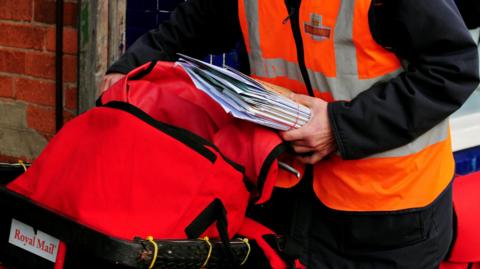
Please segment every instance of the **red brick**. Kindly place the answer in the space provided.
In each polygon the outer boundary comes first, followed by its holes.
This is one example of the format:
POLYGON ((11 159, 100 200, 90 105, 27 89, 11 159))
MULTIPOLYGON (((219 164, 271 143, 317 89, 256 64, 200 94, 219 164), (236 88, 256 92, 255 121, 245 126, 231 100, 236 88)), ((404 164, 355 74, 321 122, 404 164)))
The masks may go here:
POLYGON ((27 21, 31 21, 32 17, 32 8, 33 0, 1 0, 0 3, 1 3, 0 14, 0 19, 14 20, 27 21))
POLYGON ((37 80, 21 78, 17 78, 15 81, 15 88, 16 92, 15 95, 16 99, 25 101, 30 103, 42 105, 46 105, 55 106, 55 83, 37 80))
POLYGON ((74 88, 67 88, 64 93, 65 103, 65 108, 71 110, 76 111, 78 107, 78 92, 77 88, 73 87, 74 88))
MULTIPOLYGON (((77 30, 73 28, 68 27, 64 27, 63 36, 63 49, 64 53, 69 54, 76 54, 77 52, 77 45, 78 39, 77 30)), ((47 50, 51 51, 55 51, 56 49, 56 28, 54 27, 50 27, 47 32, 46 45, 47 50)))
MULTIPOLYGON (((34 20, 38 22, 46 23, 50 24, 54 24, 56 19, 56 7, 55 0, 35 0, 34 16, 34 20)), ((64 25, 69 26, 77 26, 77 3, 73 3, 65 2, 64 5, 64 25)))
POLYGON ((78 18, 77 20, 78 12, 78 4, 76 3, 65 3, 64 6, 64 25, 68 26, 72 26, 78 28, 77 23, 78 25, 78 18))
POLYGON ((34 20, 38 22, 48 23, 53 24, 55 23, 56 15, 56 7, 55 0, 35 0, 34 5, 35 5, 34 10, 34 20))
MULTIPOLYGON (((26 54, 25 65, 25 74, 27 74, 36 77, 50 79, 55 79, 55 53, 44 53, 30 52, 26 54)), ((63 78, 65 82, 77 82, 77 55, 63 55, 63 78)))
POLYGON ((43 49, 45 37, 46 32, 44 27, 35 26, 29 25, 20 25, 16 24, 0 23, 0 45, 14 47, 18 48, 37 49, 43 49))
POLYGON ((77 80, 77 57, 72 55, 64 55, 63 60, 63 78, 65 82, 76 82, 77 80))
POLYGON ((13 78, 6 76, 0 76, 0 97, 5 97, 9 98, 13 97, 13 78))
POLYGON ((29 105, 27 109, 27 123, 29 127, 34 129, 45 134, 55 134, 55 111, 53 107, 42 107, 34 105, 29 105))
POLYGON ((0 50, 0 72, 6 72, 22 74, 25 72, 25 58, 26 56, 24 52, 1 49, 0 50))
POLYGON ((30 75, 36 77, 51 79, 55 79, 55 54, 51 53, 30 52, 26 54, 25 61, 25 74, 30 75))

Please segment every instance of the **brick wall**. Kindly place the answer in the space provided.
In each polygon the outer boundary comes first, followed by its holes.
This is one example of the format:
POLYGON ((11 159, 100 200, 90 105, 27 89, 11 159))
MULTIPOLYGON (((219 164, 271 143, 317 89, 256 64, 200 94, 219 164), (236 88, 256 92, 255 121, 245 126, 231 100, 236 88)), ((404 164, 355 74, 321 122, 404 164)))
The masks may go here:
MULTIPOLYGON (((38 155, 55 132, 55 5, 55 0, 0 0, 1 5, 0 12, 0 161, 15 161, 19 159, 33 160, 38 155)), ((63 59, 64 85, 64 117, 66 121, 74 117, 77 109, 77 24, 78 0, 65 0, 64 11, 64 55, 63 59)))

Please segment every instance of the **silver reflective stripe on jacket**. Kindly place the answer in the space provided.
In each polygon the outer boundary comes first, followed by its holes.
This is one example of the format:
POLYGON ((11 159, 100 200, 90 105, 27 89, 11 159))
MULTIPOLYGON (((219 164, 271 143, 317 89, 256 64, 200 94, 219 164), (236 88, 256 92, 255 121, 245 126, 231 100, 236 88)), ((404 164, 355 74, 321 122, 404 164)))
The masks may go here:
MULTIPOLYGON (((360 79, 358 73, 356 50, 353 40, 353 29, 354 7, 355 0, 340 0, 341 4, 339 14, 337 18, 334 33, 334 43, 336 63, 336 77, 327 77, 323 73, 307 68, 309 79, 315 91, 326 92, 330 92, 335 100, 351 100, 364 91, 368 89, 376 83, 390 80, 395 77, 403 71, 401 67, 395 71, 375 78, 367 79, 360 79)), ((280 54, 278 58, 264 58, 262 52, 259 26, 258 0, 241 0, 244 1, 248 31, 248 37, 250 49, 249 54, 250 67, 252 75, 272 79, 279 77, 286 77, 293 80, 304 82, 300 69, 297 62, 291 62, 281 58, 280 54)), ((445 120, 407 145, 381 153, 370 156, 369 158, 386 157, 396 157, 408 155, 416 153, 429 146, 444 140, 448 137, 448 120, 445 120)))

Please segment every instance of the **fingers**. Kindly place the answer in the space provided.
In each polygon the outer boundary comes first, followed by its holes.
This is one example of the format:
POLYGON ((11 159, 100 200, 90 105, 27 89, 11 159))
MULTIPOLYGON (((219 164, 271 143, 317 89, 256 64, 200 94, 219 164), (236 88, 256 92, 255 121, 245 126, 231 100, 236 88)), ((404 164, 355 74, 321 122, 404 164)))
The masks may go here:
POLYGON ((310 147, 306 146, 300 146, 292 144, 292 147, 295 152, 298 153, 303 154, 301 153, 306 153, 315 151, 315 148, 310 147))
POLYGON ((322 153, 324 152, 319 152, 317 151, 310 155, 306 156, 297 156, 297 159, 301 162, 305 164, 315 164, 326 156, 327 155, 322 153))
POLYGON ((110 86, 111 84, 110 79, 107 75, 102 81, 99 89, 100 90, 100 94, 107 90, 110 86))
POLYGON ((292 100, 308 107, 312 107, 317 98, 306 95, 300 94, 292 94, 290 97, 292 100))
POLYGON ((315 148, 292 145, 295 151, 298 155, 296 156, 299 161, 306 164, 314 164, 321 160, 325 159, 326 157, 330 156, 330 154, 334 152, 336 148, 336 146, 333 141, 332 142, 324 145, 320 147, 315 148))
POLYGON ((309 107, 312 111, 312 117, 307 124, 300 128, 284 132, 280 132, 282 139, 289 142, 295 152, 302 156, 296 156, 302 163, 313 164, 321 160, 335 149, 335 143, 331 129, 328 121, 327 108, 327 103, 321 99, 298 94, 293 94, 291 98, 295 101, 309 107), (304 153, 309 153, 308 155, 304 153))
POLYGON ((307 155, 308 154, 298 155, 296 158, 301 162, 307 164, 314 164, 325 158, 331 154, 334 150, 334 148, 333 147, 329 147, 318 151, 311 152, 311 154, 307 155))
POLYGON ((291 99, 310 108, 312 112, 312 115, 310 119, 306 124, 299 128, 284 132, 279 133, 285 141, 292 141, 299 140, 303 139, 308 136, 312 134, 312 128, 316 128, 318 129, 317 125, 323 125, 318 120, 320 114, 322 113, 317 113, 321 108, 325 106, 326 102, 318 98, 300 94, 291 94, 291 99))
POLYGON ((126 75, 118 73, 117 73, 113 73, 105 76, 101 83, 100 87, 99 88, 99 94, 101 94, 108 89, 113 85, 123 78, 126 75))
POLYGON ((291 141, 300 140, 305 137, 305 133, 304 128, 297 128, 299 129, 295 129, 288 131, 284 132, 280 132, 280 136, 281 136, 283 140, 287 141, 291 141))
POLYGON ((321 145, 323 141, 321 140, 316 139, 316 138, 320 138, 322 137, 314 136, 308 136, 306 137, 302 137, 302 139, 295 140, 289 141, 292 146, 295 146, 308 147, 312 149, 314 149, 320 146, 322 146, 321 145))
POLYGON ((107 75, 104 79, 102 84, 103 84, 100 90, 102 91, 100 92, 104 92, 105 91, 112 86, 115 82, 115 77, 113 77, 109 75, 107 75))
POLYGON ((107 80, 104 78, 101 83, 99 87, 98 95, 100 95, 109 88, 109 84, 107 80))

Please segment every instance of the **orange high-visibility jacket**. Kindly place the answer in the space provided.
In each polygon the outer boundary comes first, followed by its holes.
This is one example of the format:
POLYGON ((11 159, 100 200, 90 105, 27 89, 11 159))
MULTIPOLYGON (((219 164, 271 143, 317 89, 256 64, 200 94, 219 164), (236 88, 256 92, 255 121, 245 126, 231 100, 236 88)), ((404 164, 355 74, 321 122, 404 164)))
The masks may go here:
MULTIPOLYGON (((255 1, 245 0, 239 2, 239 10, 240 20, 249 58, 252 75, 260 79, 292 89, 299 93, 308 94, 307 87, 304 82, 307 75, 314 95, 327 101, 340 100, 351 100, 376 83, 392 79, 404 70, 396 56, 375 42, 369 30, 368 14, 371 0, 351 1, 303 1, 298 13, 299 24, 297 28, 292 27, 290 23, 271 23, 295 18, 290 17, 283 0, 255 1), (303 62, 299 62, 298 55, 303 56, 303 62), (297 44, 303 43, 303 49, 297 44)), ((338 210, 359 211, 386 211, 427 206, 448 186, 454 172, 454 161, 452 156, 448 125, 448 121, 444 120, 430 130, 406 145, 356 160, 344 160, 339 156, 318 162, 315 166, 314 175, 314 190, 318 197, 325 205, 338 210)), ((375 125, 377 119, 371 118, 371 124, 375 125)))
POLYGON ((176 52, 198 57, 231 49, 243 36, 253 76, 290 88, 296 92, 313 95, 331 101, 328 108, 332 128, 340 155, 320 162, 315 167, 314 189, 321 201, 331 208, 356 211, 369 211, 394 210, 427 206, 446 187, 453 175, 454 164, 450 150, 447 117, 465 101, 478 84, 478 52, 453 1, 399 1, 363 0, 350 1, 331 0, 327 1, 291 0, 191 0, 175 9, 169 21, 140 37, 108 71, 124 73, 150 60, 174 60, 176 52), (395 54, 383 48, 388 46, 395 54))

